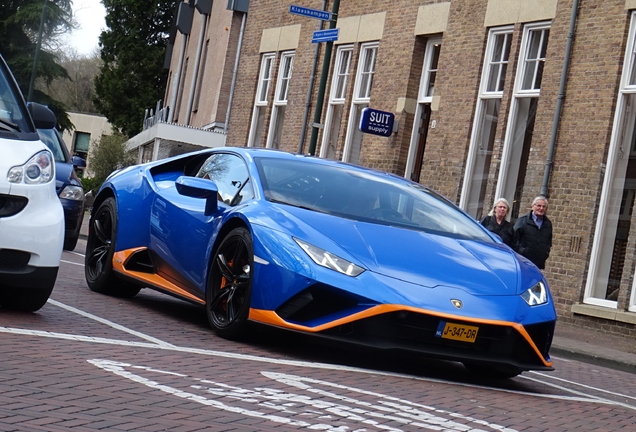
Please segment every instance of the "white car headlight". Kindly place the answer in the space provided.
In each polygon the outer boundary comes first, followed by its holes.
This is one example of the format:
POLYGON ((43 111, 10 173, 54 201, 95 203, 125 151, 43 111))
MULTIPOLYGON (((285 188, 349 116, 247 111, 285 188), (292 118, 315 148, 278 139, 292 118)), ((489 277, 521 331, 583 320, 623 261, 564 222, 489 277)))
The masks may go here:
POLYGON ((296 242, 309 256, 316 264, 349 276, 355 277, 364 272, 364 269, 352 263, 329 252, 317 247, 298 239, 294 238, 296 242))
POLYGON ((84 197, 84 193, 83 188, 79 186, 67 185, 58 196, 62 199, 74 200, 81 201, 84 197))
POLYGON ((53 158, 50 152, 45 150, 36 154, 23 165, 13 167, 8 171, 7 180, 11 183, 42 184, 47 183, 54 179, 54 169, 53 158))
POLYGON ((538 282, 537 284, 520 295, 529 306, 534 306, 543 304, 547 303, 548 299, 547 290, 543 282, 538 282))

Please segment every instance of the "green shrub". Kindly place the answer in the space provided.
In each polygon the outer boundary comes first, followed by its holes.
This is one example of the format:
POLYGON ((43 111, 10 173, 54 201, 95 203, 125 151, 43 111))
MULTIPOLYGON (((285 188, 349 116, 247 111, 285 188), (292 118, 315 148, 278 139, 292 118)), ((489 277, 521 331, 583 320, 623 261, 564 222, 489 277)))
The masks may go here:
POLYGON ((91 180, 97 183, 91 186, 94 194, 99 188, 111 172, 121 169, 134 164, 136 160, 132 154, 127 152, 126 145, 127 137, 116 131, 111 135, 102 135, 100 142, 94 142, 94 147, 89 156, 89 170, 93 176, 91 180))
POLYGON ((95 195, 101 185, 101 184, 98 179, 97 179, 93 177, 81 177, 82 186, 84 190, 85 193, 92 191, 93 195, 95 195))

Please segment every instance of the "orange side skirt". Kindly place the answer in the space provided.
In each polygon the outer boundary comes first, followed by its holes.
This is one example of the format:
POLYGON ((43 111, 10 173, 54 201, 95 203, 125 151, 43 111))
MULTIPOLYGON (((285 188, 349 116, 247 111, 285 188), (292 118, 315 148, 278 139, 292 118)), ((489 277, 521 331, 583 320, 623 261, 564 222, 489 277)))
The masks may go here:
POLYGON ((167 280, 156 274, 151 274, 142 272, 130 271, 125 268, 125 263, 133 253, 146 249, 147 248, 135 248, 117 252, 114 254, 112 262, 114 270, 120 273, 130 277, 136 280, 142 281, 186 299, 204 305, 205 301, 167 280))

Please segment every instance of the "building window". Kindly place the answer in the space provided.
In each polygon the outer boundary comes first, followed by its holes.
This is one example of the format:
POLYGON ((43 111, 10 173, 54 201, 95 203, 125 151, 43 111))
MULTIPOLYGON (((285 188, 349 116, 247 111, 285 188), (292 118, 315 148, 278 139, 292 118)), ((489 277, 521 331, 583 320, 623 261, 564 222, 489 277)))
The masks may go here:
POLYGON ((353 45, 338 47, 332 80, 326 117, 320 153, 320 157, 332 159, 336 159, 337 146, 341 131, 342 118, 345 104, 347 86, 349 79, 353 45))
POLYGON ((439 58, 442 42, 441 38, 430 38, 426 44, 418 97, 418 103, 415 114, 405 173, 405 177, 415 181, 419 181, 429 124, 431 111, 431 103, 433 98, 439 58))
POLYGON ((362 133, 359 128, 362 110, 369 106, 371 92, 375 70, 375 64, 378 47, 378 43, 372 43, 362 44, 360 54, 354 88, 354 92, 350 114, 347 129, 347 134, 344 147, 342 160, 356 164, 360 163, 360 157, 362 138, 362 133))
POLYGON ((293 68, 294 52, 283 52, 281 56, 277 82, 274 97, 273 107, 266 147, 271 148, 279 148, 281 139, 290 84, 293 68))
MULTIPOLYGON (((634 196, 636 192, 636 26, 636 11, 631 16, 631 22, 615 115, 598 213, 584 299, 585 303, 617 309, 622 280, 634 276, 626 273, 631 267, 626 265, 626 258, 633 214, 634 196)), ((636 293, 632 285, 629 310, 636 313, 636 293)))
POLYGON ((89 151, 90 141, 90 134, 82 132, 75 132, 74 146, 73 150, 74 154, 78 154, 80 155, 84 154, 83 158, 85 158, 89 151))
POLYGON ((437 39, 428 41, 426 51, 427 59, 426 57, 423 69, 423 74, 420 91, 424 90, 420 98, 424 102, 428 102, 430 103, 434 94, 434 89, 436 78, 439 58, 441 47, 441 40, 437 39))
POLYGON ((508 126, 502 154, 502 161, 497 184, 496 196, 506 198, 511 204, 511 210, 510 217, 515 220, 519 215, 527 168, 539 99, 543 68, 549 37, 549 24, 543 23, 537 23, 525 26, 522 39, 519 66, 517 71, 508 126))
POLYGON ((264 54, 262 58, 252 118, 248 140, 248 146, 260 146, 263 135, 265 119, 265 114, 267 107, 272 74, 273 65, 275 57, 275 53, 264 54))
MULTIPOLYGON (((484 206, 487 211, 491 204, 484 204, 487 194, 488 179, 491 175, 491 165, 503 91, 508 66, 513 27, 506 27, 490 30, 488 38, 477 106, 473 126, 473 131, 460 203, 461 207, 474 217, 479 219, 484 216, 484 206)), ((489 197, 491 202, 496 197, 489 197)))

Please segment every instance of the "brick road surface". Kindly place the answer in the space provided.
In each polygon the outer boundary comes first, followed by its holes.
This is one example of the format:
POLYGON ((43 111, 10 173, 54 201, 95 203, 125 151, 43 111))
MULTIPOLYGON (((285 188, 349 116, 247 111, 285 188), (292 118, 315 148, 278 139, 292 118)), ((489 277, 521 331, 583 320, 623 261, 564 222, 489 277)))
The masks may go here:
POLYGON ((255 336, 244 342, 231 342, 216 337, 209 328, 204 309, 145 289, 135 299, 126 300, 94 294, 87 289, 83 275, 80 256, 65 253, 52 300, 37 313, 27 314, 0 310, 2 350, 0 372, 0 431, 36 431, 179 431, 362 430, 539 431, 636 430, 636 396, 633 375, 574 362, 562 362, 555 374, 562 382, 539 374, 525 374, 512 380, 490 381, 469 375, 460 364, 348 350, 313 343, 311 339, 286 333, 255 330, 255 336), (577 379, 587 387, 565 385, 577 379))

